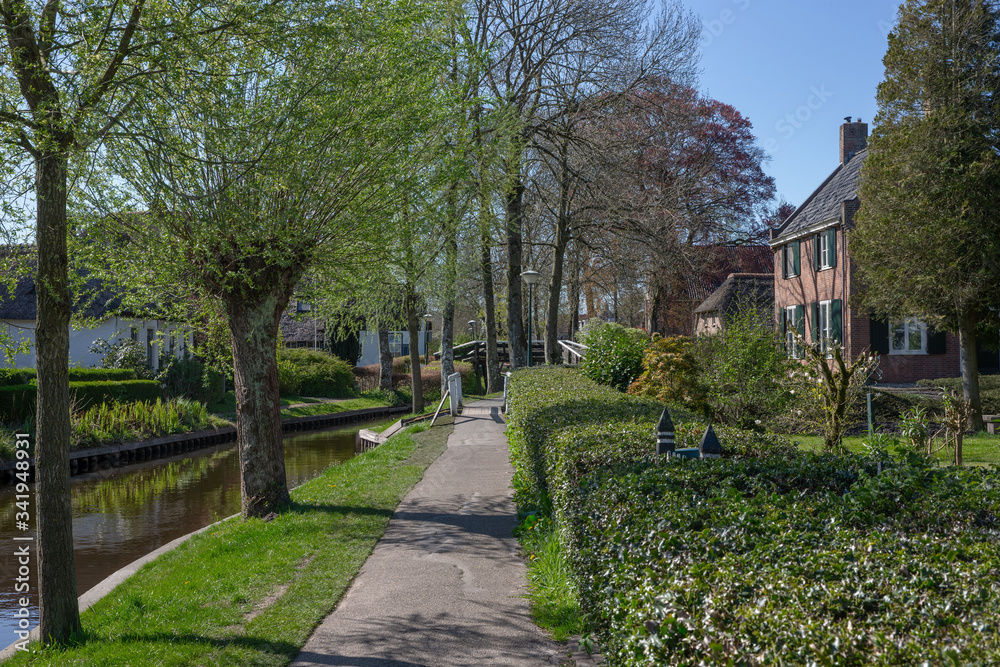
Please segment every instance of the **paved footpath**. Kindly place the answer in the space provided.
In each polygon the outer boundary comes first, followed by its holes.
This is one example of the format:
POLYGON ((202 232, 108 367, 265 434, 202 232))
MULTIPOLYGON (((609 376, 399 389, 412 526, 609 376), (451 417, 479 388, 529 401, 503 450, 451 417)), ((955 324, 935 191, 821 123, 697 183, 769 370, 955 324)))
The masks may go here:
POLYGON ((566 649, 551 641, 530 619, 523 562, 517 555, 517 541, 510 535, 517 522, 510 489, 511 470, 499 398, 470 403, 456 422, 448 447, 398 507, 384 535, 335 610, 317 628, 291 666, 295 667, 334 666, 357 667, 481 667, 492 666, 541 667, 556 664, 566 649))

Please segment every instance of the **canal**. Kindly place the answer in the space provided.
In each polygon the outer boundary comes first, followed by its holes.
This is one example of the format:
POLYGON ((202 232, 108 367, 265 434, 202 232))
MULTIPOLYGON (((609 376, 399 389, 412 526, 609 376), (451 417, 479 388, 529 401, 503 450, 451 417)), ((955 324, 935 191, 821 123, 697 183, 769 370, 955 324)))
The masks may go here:
MULTIPOLYGON (((241 503, 239 462, 235 442, 163 459, 71 477, 75 558, 78 592, 82 594, 117 570, 174 539, 239 512, 241 503)), ((371 424, 354 424, 329 430, 285 434, 285 471, 290 489, 317 475, 332 464, 344 461, 353 456, 357 431, 371 424)), ((0 559, 0 649, 15 641, 17 599, 24 594, 15 591, 18 566, 14 551, 19 544, 15 542, 15 523, 14 486, 5 486, 0 491, 0 559)), ((37 624, 35 561, 31 558, 32 628, 37 624)), ((34 498, 32 494, 31 513, 34 520, 34 498)))

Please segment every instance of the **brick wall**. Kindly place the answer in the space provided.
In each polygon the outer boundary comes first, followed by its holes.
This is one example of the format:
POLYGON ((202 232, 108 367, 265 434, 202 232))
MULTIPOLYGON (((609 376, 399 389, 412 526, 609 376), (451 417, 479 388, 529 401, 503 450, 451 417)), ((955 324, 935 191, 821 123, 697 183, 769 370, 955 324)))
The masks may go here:
MULTIPOLYGON (((794 305, 804 305, 806 340, 813 340, 810 304, 830 299, 841 299, 843 303, 843 334, 847 354, 851 358, 870 348, 870 315, 866 312, 856 313, 849 300, 857 284, 854 279, 855 268, 848 258, 849 248, 841 227, 837 228, 837 267, 817 271, 815 265, 815 237, 811 235, 801 239, 800 276, 787 279, 782 278, 782 248, 777 246, 775 257, 775 294, 776 320, 780 326, 783 308, 794 305)), ((948 334, 946 342, 946 353, 938 355, 882 355, 880 361, 881 383, 904 383, 924 379, 959 376, 959 343, 957 337, 948 334)), ((849 226, 858 207, 857 199, 842 205, 842 213, 849 226)))

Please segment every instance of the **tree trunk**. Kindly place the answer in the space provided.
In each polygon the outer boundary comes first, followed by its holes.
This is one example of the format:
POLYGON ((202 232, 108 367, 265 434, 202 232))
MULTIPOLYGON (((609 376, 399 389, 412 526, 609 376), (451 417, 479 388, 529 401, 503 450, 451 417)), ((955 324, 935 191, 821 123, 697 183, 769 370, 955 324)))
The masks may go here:
POLYGON ((662 277, 661 272, 658 271, 650 278, 651 292, 649 300, 649 311, 647 315, 648 330, 649 334, 656 333, 664 334, 665 330, 665 324, 661 319, 663 305, 666 299, 665 293, 666 289, 665 281, 662 277))
POLYGON ((547 364, 559 364, 562 352, 562 348, 557 344, 560 297, 562 288, 564 259, 570 231, 570 222, 568 214, 561 214, 557 221, 555 243, 553 249, 553 261, 550 282, 546 318, 545 343, 545 356, 547 364))
POLYGON ((378 326, 377 335, 379 351, 380 375, 380 389, 392 391, 393 387, 393 361, 389 341, 389 330, 380 322, 378 326))
POLYGON ((233 346, 234 372, 237 415, 236 429, 241 471, 242 514, 244 518, 261 517, 279 510, 290 502, 285 471, 276 354, 277 333, 280 316, 289 298, 273 291, 254 291, 254 298, 248 298, 235 293, 224 294, 223 298, 229 320, 233 346))
POLYGON ((412 284, 407 285, 406 306, 407 323, 410 343, 409 348, 411 371, 412 411, 416 415, 422 412, 424 408, 424 400, 420 357, 417 343, 419 335, 419 321, 416 310, 417 302, 417 296, 414 291, 412 284))
POLYGON ((502 390, 498 358, 492 258, 489 241, 489 229, 483 225, 480 242, 481 264, 485 308, 486 350, 486 373, 487 393, 491 394, 502 390))
POLYGON ((568 296, 570 311, 569 334, 569 339, 573 341, 579 328, 580 310, 580 272, 579 243, 576 243, 571 254, 571 276, 568 285, 568 296))
POLYGON ((965 318, 960 324, 959 334, 961 350, 961 370, 964 399, 970 403, 971 407, 968 428, 974 432, 980 432, 983 428, 982 407, 979 382, 978 363, 976 344, 976 321, 971 318, 965 318))
POLYGON ((72 506, 69 479, 70 403, 68 378, 70 303, 68 269, 66 202, 67 164, 63 154, 46 154, 36 160, 37 251, 38 255, 36 284, 37 314, 36 345, 37 383, 35 469, 37 555, 39 591, 39 631, 43 643, 63 643, 81 629, 77 598, 72 527, 72 506))
POLYGON ((447 389, 447 377, 454 373, 454 325, 457 277, 458 248, 457 241, 458 214, 455 202, 455 192, 457 185, 452 182, 446 195, 446 214, 444 247, 445 251, 445 300, 442 315, 441 374, 441 391, 442 397, 447 389))
POLYGON ((441 353, 441 379, 442 395, 447 389, 447 377, 454 372, 454 317, 455 305, 453 300, 445 304, 442 314, 441 353))
POLYGON ((507 193, 505 204, 508 270, 508 306, 507 311, 510 364, 512 371, 525 366, 527 360, 523 319, 522 279, 520 275, 522 271, 522 206, 524 187, 519 167, 517 167, 515 178, 507 193))

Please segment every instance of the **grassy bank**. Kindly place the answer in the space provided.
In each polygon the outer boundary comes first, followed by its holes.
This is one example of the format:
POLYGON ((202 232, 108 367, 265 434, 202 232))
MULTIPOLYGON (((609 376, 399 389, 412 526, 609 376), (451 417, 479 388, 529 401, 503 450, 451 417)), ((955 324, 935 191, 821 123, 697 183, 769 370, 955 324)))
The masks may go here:
POLYGON ((320 620, 332 610, 383 533, 394 508, 445 447, 451 427, 441 426, 421 432, 422 426, 397 436, 378 448, 336 466, 292 492, 293 505, 272 522, 229 520, 189 540, 177 549, 152 562, 83 614, 83 633, 71 647, 19 655, 5 665, 98 666, 106 665, 152 666, 211 665, 274 666, 287 664, 297 653, 320 620))
MULTIPOLYGON (((1000 464, 1000 435, 990 435, 983 432, 975 435, 966 435, 963 441, 963 464, 968 465, 1000 464)), ((799 448, 808 451, 822 451, 824 439, 820 436, 788 436, 798 444, 799 448)), ((864 442, 868 436, 849 436, 844 438, 844 445, 849 452, 861 454, 865 452, 864 442)), ((936 453, 936 458, 942 463, 946 464, 951 462, 953 458, 953 450, 946 449, 936 453)), ((935 448, 941 445, 939 441, 935 448)))

